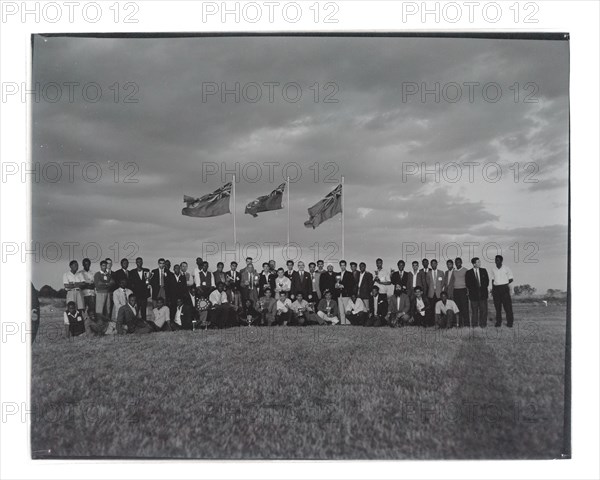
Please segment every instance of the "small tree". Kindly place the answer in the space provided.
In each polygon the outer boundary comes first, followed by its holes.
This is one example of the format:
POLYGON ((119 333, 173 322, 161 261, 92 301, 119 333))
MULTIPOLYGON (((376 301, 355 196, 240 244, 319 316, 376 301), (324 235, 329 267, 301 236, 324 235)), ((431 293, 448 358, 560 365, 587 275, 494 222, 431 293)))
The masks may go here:
POLYGON ((525 295, 530 296, 534 294, 535 294, 536 290, 535 288, 528 284, 524 284, 526 285, 519 285, 514 287, 514 295, 516 296, 525 295))

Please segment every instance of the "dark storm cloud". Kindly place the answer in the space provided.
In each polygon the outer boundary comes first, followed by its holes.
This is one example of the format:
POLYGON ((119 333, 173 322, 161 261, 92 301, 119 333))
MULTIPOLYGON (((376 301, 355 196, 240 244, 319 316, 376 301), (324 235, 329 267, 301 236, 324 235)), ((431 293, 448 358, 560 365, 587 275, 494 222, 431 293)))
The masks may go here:
MULTIPOLYGON (((202 180, 202 168, 209 164, 240 173, 251 161, 262 166, 262 176, 255 182, 245 178, 237 184, 238 241, 285 241, 286 211, 262 214, 257 220, 240 214, 247 202, 268 192, 284 180, 283 165, 295 162, 303 173, 291 186, 292 240, 304 245, 330 240, 339 234, 337 218, 313 231, 303 227, 307 208, 336 186, 326 179, 346 176, 346 249, 360 257, 376 248, 393 257, 397 232, 416 238, 462 238, 479 227, 490 236, 511 219, 506 210, 525 201, 533 211, 551 201, 566 201, 566 175, 568 144, 568 42, 506 40, 342 38, 81 39, 35 37, 34 83, 96 82, 102 89, 102 97, 96 104, 82 99, 76 88, 75 102, 69 102, 64 90, 62 101, 33 104, 33 162, 98 163, 103 175, 97 183, 64 177, 57 183, 42 181, 33 185, 33 237, 35 242, 79 238, 108 245, 125 238, 140 242, 141 251, 148 259, 170 252, 182 258, 194 258, 203 240, 231 242, 231 216, 202 220, 181 217, 182 195, 201 195, 232 179, 218 174, 202 180), (505 167, 517 162, 538 162, 540 183, 507 186, 512 207, 497 205, 488 198, 490 186, 483 182, 453 184, 424 182, 417 178, 402 179, 402 163, 496 162, 505 167), (452 82, 497 82, 504 92, 496 104, 483 99, 479 88, 472 103, 466 100, 467 89, 457 104, 418 95, 403 99, 403 85, 425 83, 431 88, 436 82, 442 85, 452 82), (256 103, 213 95, 202 101, 207 82, 231 87, 255 82, 263 86, 261 100, 256 103), (281 85, 295 81, 302 87, 302 97, 295 104, 282 98, 281 85), (535 82, 537 103, 523 103, 526 82, 535 82), (324 103, 327 82, 334 83, 336 103, 324 103), (135 183, 125 183, 125 165, 135 163, 135 183), (134 103, 124 103, 127 82, 135 83, 134 103), (266 82, 279 82, 273 103, 268 101, 266 82), (509 87, 520 84, 520 99, 516 103, 509 87), (274 177, 270 182, 266 162, 275 162, 274 177), (379 236, 365 241, 365 228, 379 236), (318 82, 319 100, 312 97, 318 82)), ((55 271, 39 267, 44 283, 55 283, 55 271)))

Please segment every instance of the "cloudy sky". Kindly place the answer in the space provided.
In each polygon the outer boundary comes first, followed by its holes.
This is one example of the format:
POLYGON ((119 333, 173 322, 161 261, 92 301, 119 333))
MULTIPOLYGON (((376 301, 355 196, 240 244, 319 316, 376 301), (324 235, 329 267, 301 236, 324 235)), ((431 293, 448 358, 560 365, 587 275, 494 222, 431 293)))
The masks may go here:
MULTIPOLYGON (((201 196, 232 180, 226 171, 237 171, 237 240, 242 244, 261 245, 259 263, 268 258, 270 247, 281 264, 281 249, 268 245, 286 243, 287 209, 261 214, 256 218, 242 214, 246 203, 283 183, 285 168, 291 177, 291 241, 301 248, 303 260, 339 259, 341 236, 339 216, 312 230, 304 227, 308 208, 334 188, 341 175, 345 176, 345 258, 365 262, 370 269, 379 255, 390 268, 401 258, 476 256, 492 258, 500 247, 519 284, 528 283, 543 291, 549 288, 566 289, 568 196, 568 76, 569 46, 567 41, 431 38, 315 38, 265 37, 113 39, 34 37, 33 81, 41 88, 41 100, 33 105, 33 163, 40 165, 41 177, 32 187, 32 240, 41 246, 42 258, 33 265, 33 283, 59 287, 69 262, 71 242, 75 258, 143 256, 147 267, 154 267, 159 256, 190 263, 208 249, 218 250, 206 258, 214 265, 219 260, 232 260, 232 241, 232 215, 203 219, 182 217, 183 195, 201 196), (221 97, 223 87, 233 91, 237 82, 241 92, 237 102, 234 94, 221 97), (420 175, 425 168, 434 171, 439 163, 440 177, 420 175), (434 90, 439 83, 439 102, 432 93, 422 98, 423 89, 434 90), (263 95, 256 102, 257 83, 263 95), (455 102, 458 84, 463 96, 455 102), (63 176, 55 182, 58 164, 63 176), (462 165, 461 178, 453 164, 462 165), (103 92, 95 103, 98 86, 103 92), (56 83, 62 90, 58 101, 56 83)), ((256 256, 255 246, 241 252, 256 256)))

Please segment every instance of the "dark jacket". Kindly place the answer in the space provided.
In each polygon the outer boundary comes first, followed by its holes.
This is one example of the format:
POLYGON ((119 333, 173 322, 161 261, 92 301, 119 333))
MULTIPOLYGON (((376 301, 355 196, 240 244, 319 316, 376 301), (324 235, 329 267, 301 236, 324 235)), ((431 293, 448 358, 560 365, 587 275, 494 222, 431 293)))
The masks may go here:
POLYGON ((489 277, 486 268, 479 268, 480 280, 480 287, 478 284, 474 269, 468 270, 465 275, 465 281, 468 291, 469 299, 474 301, 481 300, 486 300, 488 297, 489 277))

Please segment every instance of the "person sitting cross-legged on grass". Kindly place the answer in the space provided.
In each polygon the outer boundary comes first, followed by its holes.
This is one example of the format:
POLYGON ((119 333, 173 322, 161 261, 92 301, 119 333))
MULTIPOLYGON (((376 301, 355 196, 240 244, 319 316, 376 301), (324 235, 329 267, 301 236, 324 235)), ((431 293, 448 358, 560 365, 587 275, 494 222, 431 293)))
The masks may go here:
POLYGON ((356 293, 352 293, 346 305, 346 319, 348 319, 351 325, 364 325, 365 322, 368 316, 365 305, 362 299, 358 298, 356 293))
POLYGON ((141 317, 137 307, 137 300, 135 294, 130 294, 128 297, 128 304, 120 306, 117 316, 117 324, 116 326, 118 334, 142 334, 151 333, 152 329, 141 317))
POLYGON ((170 324, 172 330, 176 331, 181 330, 193 330, 194 310, 192 306, 184 302, 184 299, 180 297, 176 299, 176 305, 174 314, 173 319, 170 324))
POLYGON ((436 303, 435 310, 436 326, 439 328, 451 328, 457 326, 457 315, 459 310, 456 304, 453 300, 448 299, 447 292, 443 291, 441 294, 441 299, 436 303))
POLYGON ((254 306, 253 299, 247 298, 244 303, 243 307, 239 314, 240 323, 247 325, 257 325, 260 318, 260 314, 254 306))
POLYGON ((389 308, 387 316, 387 321, 391 327, 401 326, 409 324, 411 320, 410 311, 410 300, 407 294, 405 293, 402 285, 397 284, 395 287, 395 291, 388 303, 389 308))
POLYGON ((271 326, 275 321, 277 310, 277 302, 272 296, 272 292, 271 288, 267 287, 264 290, 264 296, 260 298, 257 305, 257 309, 261 316, 261 325, 271 326))
POLYGON ((411 300, 411 316, 415 325, 420 326, 426 327, 429 325, 430 307, 429 303, 427 298, 423 296, 423 290, 421 286, 417 286, 414 290, 414 296, 411 300))
POLYGON ((236 311, 230 304, 225 289, 225 285, 223 282, 219 282, 216 289, 210 293, 209 300, 211 307, 208 318, 208 321, 210 325, 216 328, 226 328, 238 324, 236 311))
POLYGON ((88 312, 88 316, 84 320, 86 332, 87 334, 100 336, 104 335, 108 327, 109 323, 108 317, 100 313, 96 313, 92 311, 93 312, 88 312))
POLYGON ((292 324, 298 325, 320 324, 325 322, 315 314, 312 305, 303 298, 304 294, 301 292, 297 292, 295 301, 291 304, 292 314, 292 324))
POLYGON ((77 303, 74 301, 69 301, 67 304, 67 309, 64 313, 64 317, 65 335, 66 338, 79 336, 85 334, 85 325, 83 315, 77 308, 77 303))
POLYGON ((292 319, 292 304, 291 300, 287 296, 288 292, 282 289, 279 293, 279 298, 277 301, 276 310, 276 323, 279 325, 287 326, 292 319))
POLYGON ((153 316, 153 320, 147 322, 154 331, 171 331, 172 329, 170 323, 170 312, 169 307, 165 306, 165 302, 164 298, 160 297, 156 299, 156 307, 152 310, 153 316))
POLYGON ((324 297, 320 301, 317 308, 317 315, 323 320, 329 324, 335 325, 339 323, 339 315, 338 302, 332 299, 332 294, 330 290, 324 290, 324 297))

